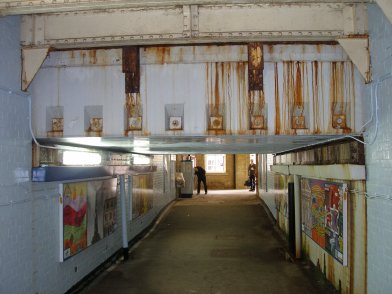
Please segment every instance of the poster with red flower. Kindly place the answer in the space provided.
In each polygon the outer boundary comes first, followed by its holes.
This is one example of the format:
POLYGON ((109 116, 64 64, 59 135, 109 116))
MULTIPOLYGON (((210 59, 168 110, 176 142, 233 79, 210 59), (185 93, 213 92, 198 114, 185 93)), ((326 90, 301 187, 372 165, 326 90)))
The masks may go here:
POLYGON ((63 255, 65 259, 81 251, 87 247, 87 182, 82 182, 80 183, 71 183, 63 185, 63 255))

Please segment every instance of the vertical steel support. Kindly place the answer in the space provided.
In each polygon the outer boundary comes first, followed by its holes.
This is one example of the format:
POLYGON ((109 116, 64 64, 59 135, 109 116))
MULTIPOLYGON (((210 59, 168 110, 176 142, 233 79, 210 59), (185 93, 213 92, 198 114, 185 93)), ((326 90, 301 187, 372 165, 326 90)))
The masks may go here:
POLYGON ((294 175, 294 198, 295 220, 295 257, 297 258, 301 258, 301 250, 302 246, 301 241, 301 199, 300 201, 301 195, 301 176, 297 175, 294 175))
POLYGON ((127 225, 126 209, 125 192, 125 177, 124 175, 120 175, 120 190, 121 210, 122 231, 122 240, 123 252, 124 260, 128 260, 129 256, 128 250, 128 246, 127 225))
POLYGON ((125 73, 125 93, 140 93, 140 64, 139 47, 135 46, 129 46, 127 47, 123 47, 122 62, 122 72, 125 73))
POLYGON ((132 221, 133 207, 133 201, 132 184, 132 176, 130 175, 128 175, 128 196, 130 216, 130 220, 132 221))
POLYGON ((295 253, 295 248, 296 244, 295 242, 296 238, 295 221, 295 209, 294 204, 295 206, 294 195, 294 184, 291 179, 288 184, 288 220, 289 226, 288 224, 289 229, 288 240, 288 246, 290 254, 294 255, 295 253))
POLYGON ((249 91, 263 91, 263 72, 264 66, 263 47, 261 43, 248 43, 248 75, 249 91))
POLYGON ((265 186, 265 192, 268 192, 268 169, 267 154, 263 154, 263 168, 265 175, 265 180, 264 178, 265 184, 264 182, 265 186))

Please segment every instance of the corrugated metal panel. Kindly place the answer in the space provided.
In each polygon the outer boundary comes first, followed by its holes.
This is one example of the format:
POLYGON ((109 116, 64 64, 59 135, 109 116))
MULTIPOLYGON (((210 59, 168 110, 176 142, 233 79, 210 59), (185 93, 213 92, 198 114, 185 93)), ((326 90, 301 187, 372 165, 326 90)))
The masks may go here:
MULTIPOLYGON (((361 93, 362 80, 340 46, 330 45, 264 45, 264 92, 254 93, 248 97, 248 48, 244 45, 213 46, 148 47, 140 49, 140 94, 143 122, 142 131, 131 131, 129 135, 197 136, 214 135, 297 135, 347 134, 360 131, 362 122, 361 93), (168 105, 183 105, 183 127, 177 131, 166 130, 167 115, 165 111, 168 105), (267 129, 250 129, 250 113, 266 117, 267 129), (223 128, 211 128, 211 117, 223 119, 223 128), (299 124, 293 129, 293 114, 298 117, 299 124), (342 119, 346 124, 335 125, 342 119)), ((51 52, 31 87, 34 100, 34 128, 38 136, 46 136, 47 121, 45 109, 48 106, 64 106, 64 136, 84 136, 85 129, 83 107, 88 106, 101 106, 103 110, 103 136, 123 136, 127 123, 125 116, 126 96, 124 92, 124 76, 122 72, 121 49, 109 50, 80 50, 57 52, 51 52)))

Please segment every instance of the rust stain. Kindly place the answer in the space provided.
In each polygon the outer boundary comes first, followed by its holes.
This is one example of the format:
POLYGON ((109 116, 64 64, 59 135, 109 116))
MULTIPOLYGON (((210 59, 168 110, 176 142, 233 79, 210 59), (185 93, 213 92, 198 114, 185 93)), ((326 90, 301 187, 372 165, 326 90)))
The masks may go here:
POLYGON ((155 48, 151 48, 154 52, 155 50, 156 58, 158 63, 163 65, 164 64, 170 62, 171 47, 157 47, 155 48))
POLYGON ((184 48, 182 47, 179 48, 178 57, 178 62, 180 63, 184 63, 184 48))
POLYGON ((214 95, 214 103, 213 108, 214 106, 213 113, 215 116, 219 115, 219 112, 218 107, 220 103, 220 99, 219 82, 219 64, 217 63, 215 63, 215 78, 214 95))
MULTIPOLYGON (((351 90, 350 100, 351 100, 354 111, 351 111, 352 117, 351 121, 354 121, 355 123, 355 113, 356 115, 355 106, 355 96, 356 98, 355 83, 354 66, 355 65, 351 62, 350 61, 351 79, 351 86, 350 90, 351 90)), ((350 130, 351 132, 351 129, 350 130)))
POLYGON ((320 105, 319 98, 319 62, 317 61, 313 61, 312 64, 312 89, 313 109, 314 128, 314 132, 315 134, 319 134, 321 133, 320 126, 320 116, 323 114, 320 112, 319 103, 320 105))
POLYGON ((97 62, 97 50, 94 49, 92 50, 87 51, 89 52, 90 64, 96 64, 97 62))
POLYGON ((122 53, 122 70, 125 74, 125 93, 136 93, 140 92, 140 64, 139 47, 135 46, 131 46, 129 47, 124 47, 122 53))
POLYGON ((231 134, 232 130, 232 125, 231 125, 234 120, 232 117, 233 112, 232 109, 231 104, 232 96, 231 89, 232 91, 231 78, 232 65, 230 62, 226 64, 226 69, 225 67, 226 73, 225 77, 226 76, 224 89, 228 88, 227 89, 227 97, 225 100, 225 102, 229 105, 228 110, 230 112, 226 113, 226 118, 228 118, 228 123, 226 127, 226 134, 231 134))
POLYGON ((239 118, 239 131, 241 132, 243 129, 242 125, 243 115, 244 114, 243 112, 241 100, 241 78, 242 78, 240 70, 240 62, 237 62, 235 68, 235 72, 237 84, 237 102, 239 109, 238 113, 239 115, 238 120, 239 118))
POLYGON ((92 131, 89 129, 85 132, 85 136, 90 137, 102 137, 102 131, 92 131))
POLYGON ((237 82, 237 104, 239 108, 238 112, 239 114, 239 134, 246 134, 246 133, 248 129, 248 121, 247 121, 249 116, 248 111, 248 96, 247 98, 248 93, 246 89, 246 81, 245 76, 246 64, 242 62, 237 62, 239 63, 236 63, 235 71, 237 82))
POLYGON ((329 126, 332 126, 332 130, 338 133, 347 132, 346 127, 347 119, 345 98, 344 67, 344 62, 331 62, 330 85, 330 97, 331 107, 330 111, 331 115, 329 118, 330 121, 329 126), (337 119, 340 119, 344 121, 343 125, 340 128, 337 123, 337 119))
POLYGON ((268 46, 267 44, 268 51, 271 56, 274 52, 274 46, 270 44, 268 46))
POLYGON ((321 51, 321 45, 320 44, 316 44, 316 49, 317 53, 319 53, 320 55, 321 51))
POLYGON ((291 122, 290 122, 292 110, 290 106, 294 104, 294 61, 287 61, 283 63, 283 86, 282 107, 282 111, 283 115, 282 119, 283 129, 283 133, 292 135, 296 134, 296 130, 291 128, 291 122))
MULTIPOLYGON (((278 135, 281 133, 281 122, 280 105, 280 101, 279 84, 278 65, 277 63, 274 63, 274 70, 275 90, 275 134, 278 135)), ((271 45, 268 47, 272 47, 271 45)))
POLYGON ((327 268, 327 276, 328 280, 335 284, 335 280, 334 265, 334 258, 330 255, 328 253, 327 258, 328 263, 327 268))
POLYGON ((294 102, 294 106, 301 107, 303 108, 303 85, 301 71, 301 67, 300 69, 301 64, 298 62, 296 62, 296 76, 295 83, 294 102))
MULTIPOLYGON (((356 195, 354 191, 354 195, 348 194, 348 208, 349 212, 348 235, 348 249, 350 258, 349 259, 349 285, 355 285, 355 277, 364 284, 358 290, 353 287, 350 288, 350 293, 359 293, 359 290, 367 289, 367 220, 366 222, 367 214, 367 203, 365 197, 357 197, 360 195, 356 195), (363 265, 361 262, 361 269, 358 269, 355 263, 357 259, 364 260, 363 265), (356 271, 363 272, 364 276, 357 276, 356 271), (361 255, 357 256, 356 257, 356 252, 361 255), (356 230, 356 228, 361 228, 361 230, 356 230), (361 214, 357 213, 361 210, 361 214), (357 246, 356 240, 358 244, 357 246)), ((358 191, 363 194, 366 190, 366 181, 358 181, 354 182, 350 182, 348 189, 358 191)))
POLYGON ((69 55, 70 59, 74 59, 75 57, 75 52, 76 51, 73 50, 69 51, 69 55))
POLYGON ((156 50, 156 52, 157 60, 159 64, 164 64, 165 62, 165 49, 162 47, 158 47, 154 49, 156 50))
POLYGON ((248 46, 248 86, 249 90, 263 90, 263 72, 264 64, 263 47, 261 43, 249 43, 248 46))

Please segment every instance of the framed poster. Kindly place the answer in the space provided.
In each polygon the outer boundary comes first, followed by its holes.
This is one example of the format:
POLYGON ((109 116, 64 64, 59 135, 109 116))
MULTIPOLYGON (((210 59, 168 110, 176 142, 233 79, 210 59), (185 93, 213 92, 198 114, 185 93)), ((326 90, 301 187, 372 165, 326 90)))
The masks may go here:
POLYGON ((132 212, 131 210, 132 220, 146 213, 153 208, 153 174, 141 174, 132 176, 132 206, 131 204, 132 212))
POLYGON ((347 265, 347 197, 348 193, 347 188, 347 184, 313 179, 301 178, 301 193, 302 231, 314 241, 343 265, 347 265))
POLYGON ((103 238, 114 232, 117 224, 117 179, 110 178, 110 179, 87 181, 64 183, 60 184, 60 208, 59 212, 60 218, 60 261, 63 261, 86 249, 89 246, 99 241, 103 238))

